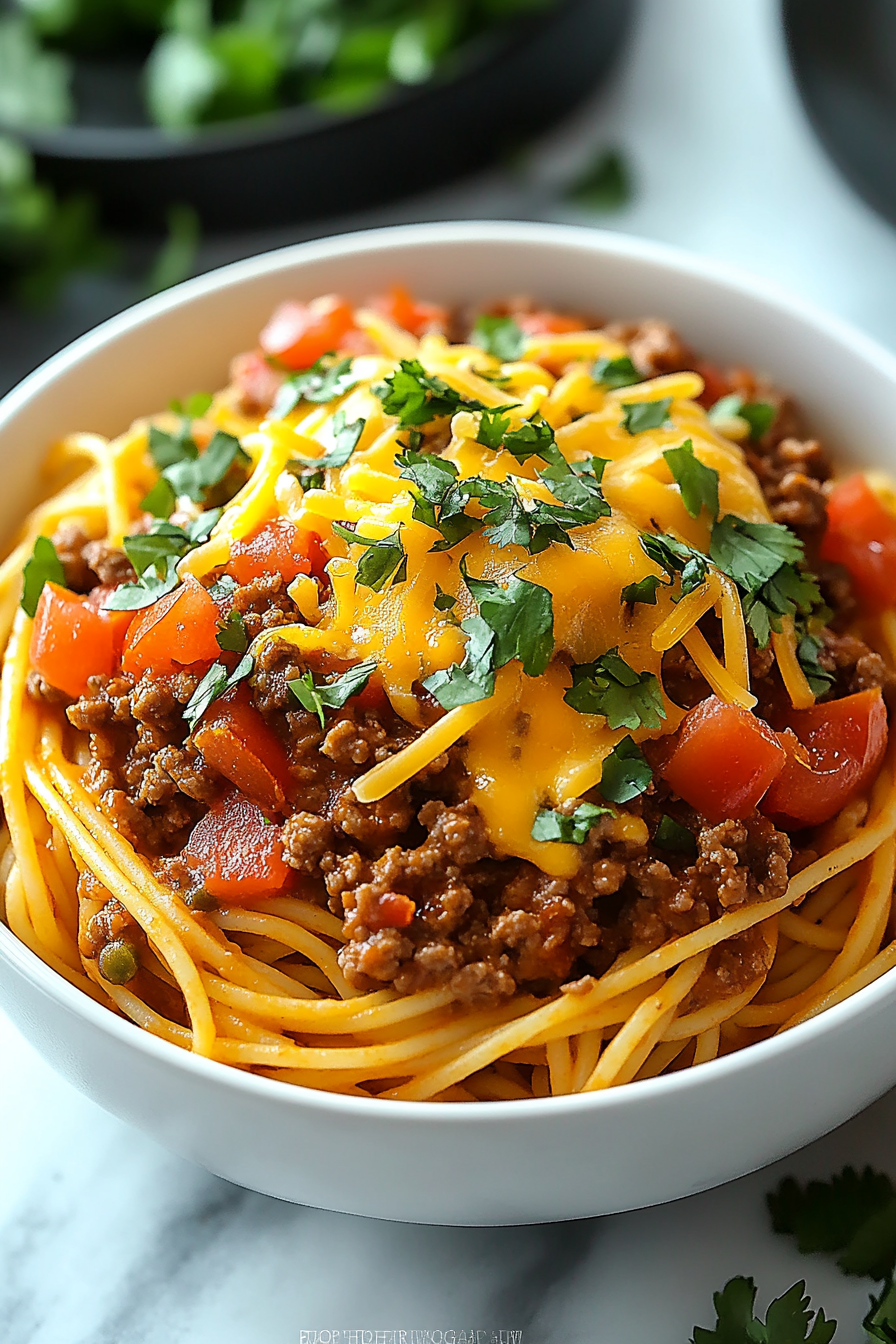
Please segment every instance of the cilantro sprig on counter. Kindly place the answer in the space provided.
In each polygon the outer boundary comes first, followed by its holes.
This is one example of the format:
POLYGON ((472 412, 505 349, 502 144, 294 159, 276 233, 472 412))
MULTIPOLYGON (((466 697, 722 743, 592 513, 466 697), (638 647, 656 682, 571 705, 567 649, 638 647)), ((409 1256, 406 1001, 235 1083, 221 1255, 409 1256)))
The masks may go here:
POLYGON ((717 1318, 713 1329, 695 1326, 691 1344, 828 1344, 835 1334, 837 1322, 826 1317, 823 1309, 813 1310, 804 1281, 797 1282, 784 1294, 771 1302, 764 1320, 754 1314, 757 1289, 753 1279, 738 1276, 728 1281, 722 1291, 712 1295, 717 1318))
POLYGON ((572 666, 573 685, 564 693, 564 701, 580 713, 604 715, 611 731, 622 727, 658 729, 666 716, 661 687, 656 676, 648 672, 638 673, 621 657, 617 648, 613 648, 593 662, 572 666))
POLYGON ((66 582, 65 572, 52 539, 41 535, 36 538, 31 556, 24 566, 22 590, 20 605, 29 617, 34 617, 45 583, 52 582, 65 588, 66 582))
POLYGON ((322 729, 325 727, 324 709, 340 709, 353 697, 365 690, 377 666, 375 660, 368 660, 358 664, 330 680, 316 681, 311 671, 307 671, 299 678, 289 680, 287 684, 291 692, 305 709, 317 715, 322 729))
POLYGON ((316 404, 325 404, 342 396, 358 383, 359 379, 353 372, 353 360, 349 357, 340 359, 332 352, 321 357, 308 369, 288 377, 278 390, 270 413, 272 419, 284 419, 302 400, 316 404))
POLYGON ((444 709, 488 698, 494 693, 496 671, 512 660, 518 660, 529 677, 541 676, 549 662, 554 648, 552 595, 548 589, 512 575, 505 586, 469 575, 464 556, 460 566, 464 582, 477 604, 478 613, 463 620, 460 627, 468 638, 463 661, 429 676, 422 684, 444 709))
POLYGON ((584 844, 593 828, 602 817, 615 815, 611 809, 587 802, 581 802, 570 815, 550 809, 539 809, 531 829, 531 839, 542 842, 552 842, 569 843, 580 845, 584 844))
POLYGON ((384 380, 384 384, 373 390, 381 400, 385 414, 398 416, 400 427, 413 427, 429 424, 432 420, 452 415, 460 409, 483 410, 482 403, 464 397, 438 377, 427 374, 419 360, 401 360, 399 369, 384 380))

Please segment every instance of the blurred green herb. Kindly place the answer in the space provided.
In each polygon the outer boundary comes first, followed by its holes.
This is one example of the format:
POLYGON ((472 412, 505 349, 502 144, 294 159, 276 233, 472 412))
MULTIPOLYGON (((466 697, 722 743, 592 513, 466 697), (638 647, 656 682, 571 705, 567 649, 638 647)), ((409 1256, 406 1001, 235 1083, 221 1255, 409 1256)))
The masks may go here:
POLYGON ((604 149, 595 157, 569 185, 565 194, 567 201, 590 209, 607 212, 620 210, 630 203, 634 194, 633 178, 629 165, 620 151, 613 149, 604 149))

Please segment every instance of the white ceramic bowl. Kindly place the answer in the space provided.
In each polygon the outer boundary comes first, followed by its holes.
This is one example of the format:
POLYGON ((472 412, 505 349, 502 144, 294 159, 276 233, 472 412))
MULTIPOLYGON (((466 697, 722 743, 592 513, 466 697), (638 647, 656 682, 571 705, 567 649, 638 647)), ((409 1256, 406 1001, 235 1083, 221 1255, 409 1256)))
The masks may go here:
MULTIPOLYGON (((715 1185, 771 1162, 846 1120, 896 1082, 896 972, 891 972, 850 1000, 784 1035, 690 1071, 587 1096, 473 1105, 384 1102, 302 1090, 192 1056, 113 1015, 67 984, 0 926, 0 1001, 24 1034, 56 1069, 105 1108, 140 1127, 174 1150, 242 1185, 295 1202, 392 1219, 449 1224, 507 1224, 576 1218, 663 1202, 715 1185)), ((338 290, 358 299, 398 278, 428 298, 456 303, 527 291, 547 305, 624 316, 658 315, 668 319, 706 356, 768 370, 803 403, 816 429, 845 462, 893 467, 896 430, 896 360, 858 333, 755 280, 659 245, 590 230, 508 223, 452 223, 389 229, 305 244, 227 267, 139 305, 65 349, 23 383, 0 405, 1 524, 6 531, 26 506, 46 444, 74 428, 116 434, 135 416, 161 408, 173 396, 222 385, 232 353, 253 346, 264 320, 278 300, 338 290)))

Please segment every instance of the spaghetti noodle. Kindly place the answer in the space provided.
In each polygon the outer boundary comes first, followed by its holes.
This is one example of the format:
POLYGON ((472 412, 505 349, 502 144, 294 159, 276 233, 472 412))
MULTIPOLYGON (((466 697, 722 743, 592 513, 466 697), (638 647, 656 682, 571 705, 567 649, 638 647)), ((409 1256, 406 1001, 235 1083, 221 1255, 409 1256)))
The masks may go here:
POLYGON ((398 289, 358 310, 338 298, 282 306, 224 390, 135 425, 114 442, 78 433, 52 449, 45 494, 0 570, 3 912, 11 931, 69 983, 173 1045, 295 1085, 398 1100, 489 1101, 596 1091, 702 1063, 814 1016, 893 968, 896 770, 883 694, 894 685, 896 522, 870 477, 831 483, 818 445, 787 432, 790 410, 748 374, 701 364, 664 328, 599 327, 551 313, 496 307, 452 343, 449 314, 398 289))

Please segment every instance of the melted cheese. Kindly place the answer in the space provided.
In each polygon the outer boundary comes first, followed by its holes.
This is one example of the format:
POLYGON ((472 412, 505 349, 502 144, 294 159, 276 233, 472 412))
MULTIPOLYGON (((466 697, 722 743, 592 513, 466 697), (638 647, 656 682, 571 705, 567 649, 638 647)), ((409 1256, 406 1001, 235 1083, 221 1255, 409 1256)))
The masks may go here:
MULTIPOLYGON (((574 549, 555 544, 533 557, 520 547, 494 548, 479 531, 449 552, 433 553, 434 532, 412 518, 413 496, 394 459, 407 439, 369 389, 394 363, 371 358, 370 381, 334 405, 265 425, 249 440, 257 470, 219 523, 210 550, 282 509, 301 527, 320 533, 330 550, 331 595, 310 624, 281 628, 259 637, 289 640, 304 650, 327 649, 347 659, 376 659, 392 706, 410 723, 421 724, 417 690, 422 679, 463 659, 465 639, 456 622, 476 610, 458 567, 464 555, 470 574, 505 583, 514 573, 552 593, 556 658, 541 677, 529 678, 515 662, 500 670, 492 698, 449 713, 404 751, 373 769, 356 784, 359 799, 371 801, 383 796, 460 738, 473 794, 498 852, 527 858, 558 878, 574 875, 580 859, 576 845, 536 843, 529 834, 538 809, 571 802, 599 784, 603 761, 628 730, 611 731, 604 716, 577 713, 562 698, 572 682, 568 664, 589 662, 614 647, 634 669, 661 677, 662 651, 682 639, 718 693, 739 704, 754 704, 746 683, 746 642, 736 592, 713 575, 693 597, 674 604, 668 585, 658 589, 656 605, 622 603, 621 589, 651 574, 664 577, 639 544, 640 531, 668 532, 707 552, 711 521, 689 517, 662 452, 691 439, 697 458, 720 473, 720 509, 753 521, 769 521, 762 492, 739 447, 719 434, 695 400, 703 385, 697 374, 677 374, 605 394, 575 361, 623 351, 597 332, 530 340, 524 360, 503 367, 484 352, 427 335, 415 349, 425 367, 464 394, 490 405, 520 399, 511 422, 543 405, 561 450, 570 462, 593 456, 608 459, 602 485, 613 514, 571 533, 574 549), (382 538, 399 528, 407 558, 407 579, 378 593, 354 583, 360 550, 332 533, 335 521, 351 522, 363 536, 382 538), (327 471, 326 489, 305 491, 280 475, 291 453, 324 452, 333 443, 333 413, 367 420, 359 446, 344 469, 327 471), (672 397, 667 427, 631 435, 622 424, 624 403, 672 397), (694 626, 713 605, 723 612, 727 668, 721 665, 694 626), (457 597, 451 614, 435 610, 437 588, 457 597), (501 385, 482 376, 501 374, 501 385)), ((522 465, 506 451, 490 451, 475 441, 478 417, 461 410, 445 453, 462 476, 515 477, 523 499, 553 498, 536 476, 537 458, 522 465)), ((366 313, 367 331, 395 361, 411 348, 366 313)), ((676 730, 684 712, 664 698, 666 718, 659 730, 633 732, 636 741, 676 730)))

